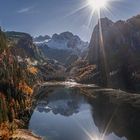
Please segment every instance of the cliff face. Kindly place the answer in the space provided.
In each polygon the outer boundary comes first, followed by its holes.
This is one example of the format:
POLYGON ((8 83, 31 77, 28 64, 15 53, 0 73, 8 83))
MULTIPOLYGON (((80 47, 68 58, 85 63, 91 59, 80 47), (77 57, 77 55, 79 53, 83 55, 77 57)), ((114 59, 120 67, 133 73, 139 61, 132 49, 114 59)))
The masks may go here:
POLYGON ((44 58, 43 57, 41 50, 40 51, 33 42, 33 40, 31 36, 29 34, 25 33, 10 31, 12 32, 6 32, 6 35, 9 40, 9 45, 11 48, 12 53, 15 55, 24 59, 26 58, 30 58, 32 60, 37 60, 39 61, 44 58))
POLYGON ((27 98, 32 94, 33 90, 32 89, 33 83, 29 78, 30 75, 34 80, 34 75, 29 72, 25 67, 23 68, 18 62, 16 58, 12 53, 10 49, 8 39, 5 34, 5 33, 0 30, 0 139, 8 139, 10 135, 10 134, 13 130, 14 129, 18 127, 18 123, 16 123, 18 119, 21 120, 28 120, 29 115, 30 117, 29 111, 30 101, 29 103, 30 98, 27 98))
POLYGON ((9 139, 10 135, 13 131, 17 128, 25 127, 29 119, 31 114, 30 110, 31 104, 31 99, 33 91, 34 86, 39 82, 42 82, 46 80, 62 79, 61 75, 63 74, 63 78, 64 76, 64 72, 62 72, 63 68, 58 63, 57 65, 54 61, 50 61, 42 57, 40 52, 41 52, 33 43, 32 37, 26 33, 10 32, 5 33, 0 30, 0 139, 9 139))
POLYGON ((99 72, 100 81, 98 81, 100 85, 101 82, 104 86, 106 82, 108 87, 109 86, 116 88, 120 88, 127 89, 135 91, 135 90, 139 90, 140 82, 140 15, 130 18, 126 21, 119 21, 115 22, 115 23, 106 18, 101 19, 101 26, 102 28, 100 32, 99 24, 95 27, 90 43, 89 47, 88 58, 87 58, 91 64, 93 64, 97 65, 97 72, 99 72), (103 40, 101 42, 101 35, 101 31, 102 33, 103 40))

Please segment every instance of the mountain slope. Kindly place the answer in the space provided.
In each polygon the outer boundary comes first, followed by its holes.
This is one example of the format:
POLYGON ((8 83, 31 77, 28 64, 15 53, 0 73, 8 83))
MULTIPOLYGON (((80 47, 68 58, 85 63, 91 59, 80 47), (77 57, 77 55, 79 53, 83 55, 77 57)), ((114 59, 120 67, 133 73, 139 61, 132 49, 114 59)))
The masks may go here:
POLYGON ((35 80, 35 74, 31 74, 28 69, 25 69, 28 67, 21 66, 18 61, 15 55, 12 54, 8 39, 5 34, 5 33, 0 30, 0 139, 5 139, 3 140, 9 139, 12 133, 13 129, 15 129, 19 127, 18 123, 16 122, 22 122, 27 123, 30 116, 29 109, 30 105, 29 103, 30 98, 28 98, 32 95, 33 91, 33 86, 37 80, 36 78, 35 80))
POLYGON ((105 86, 110 86, 115 88, 119 88, 126 89, 133 91, 139 90, 140 84, 140 15, 128 19, 127 21, 121 21, 113 22, 107 18, 105 18, 101 19, 102 32, 103 38, 103 42, 100 41, 100 36, 99 23, 94 29, 93 34, 90 42, 88 56, 87 58, 91 64, 93 64, 97 65, 97 72, 99 72, 100 81, 98 81, 98 83, 103 85, 108 84, 105 86), (101 46, 101 43, 103 43, 103 46, 101 46), (104 57, 103 54, 104 56, 103 51, 104 51, 105 55, 104 57), (104 50, 103 49, 102 47, 104 47, 104 50))
MULTIPOLYGON (((61 69, 63 72, 64 68, 61 65, 61 64, 54 61, 53 60, 51 61, 46 57, 44 56, 42 50, 35 45, 33 41, 33 39, 30 34, 20 32, 16 32, 12 31, 13 32, 6 32, 6 35, 8 39, 8 45, 11 52, 17 59, 19 63, 25 67, 27 67, 28 70, 31 71, 35 69, 37 69, 36 76, 38 78, 43 80, 44 81, 48 79, 49 76, 50 78, 49 79, 57 78, 56 77, 57 76, 53 77, 55 73, 57 73, 58 70, 60 74, 61 69), (53 76, 50 76, 51 75, 53 76)), ((65 76, 59 75, 61 78, 61 76, 63 77, 65 76)), ((58 75, 57 77, 58 80, 58 75)))
POLYGON ((35 46, 37 45, 34 45, 32 37, 28 34, 27 33, 17 32, 12 31, 10 32, 6 32, 6 35, 9 40, 9 46, 11 47, 11 51, 17 56, 21 57, 22 59, 29 58, 32 60, 36 60, 40 61, 42 59, 43 61, 43 56, 41 50, 37 49, 39 48, 35 46))

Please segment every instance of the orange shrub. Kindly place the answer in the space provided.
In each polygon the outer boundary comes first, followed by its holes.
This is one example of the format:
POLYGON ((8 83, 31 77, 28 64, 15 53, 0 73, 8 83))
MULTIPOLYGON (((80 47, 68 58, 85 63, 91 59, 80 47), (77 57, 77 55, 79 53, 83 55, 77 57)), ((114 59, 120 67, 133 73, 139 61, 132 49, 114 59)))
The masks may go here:
POLYGON ((19 89, 23 91, 24 93, 29 94, 29 95, 33 93, 33 89, 27 85, 27 83, 23 81, 22 80, 19 84, 19 89))
POLYGON ((38 70, 37 68, 33 67, 28 67, 27 70, 32 74, 37 74, 38 70))

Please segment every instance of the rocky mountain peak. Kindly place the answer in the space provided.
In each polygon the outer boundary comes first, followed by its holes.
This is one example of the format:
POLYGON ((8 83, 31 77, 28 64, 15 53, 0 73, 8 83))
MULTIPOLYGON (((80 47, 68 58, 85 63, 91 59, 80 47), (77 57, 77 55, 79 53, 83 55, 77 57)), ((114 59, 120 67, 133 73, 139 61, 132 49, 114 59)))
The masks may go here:
POLYGON ((13 47, 11 47, 11 51, 14 55, 18 57, 21 56, 19 57, 26 59, 24 58, 28 58, 34 60, 39 60, 43 59, 43 57, 40 50, 36 46, 33 42, 33 39, 31 35, 27 33, 19 32, 11 31, 9 31, 5 33, 9 41, 9 45, 11 46, 15 46, 13 47))
POLYGON ((100 25, 99 24, 101 24, 102 31, 104 31, 104 32, 110 29, 110 27, 111 29, 114 24, 115 23, 108 18, 106 17, 104 18, 102 18, 98 20, 98 23, 95 27, 92 35, 92 37, 93 39, 95 35, 96 36, 98 33, 99 35, 99 31, 100 25))
POLYGON ((55 33, 52 37, 53 40, 65 40, 63 41, 74 39, 72 38, 76 38, 81 39, 77 36, 72 34, 71 32, 68 31, 58 34, 55 33))
POLYGON ((43 35, 39 35, 39 36, 34 38, 34 42, 41 42, 51 39, 51 37, 47 35, 41 36, 43 35))
POLYGON ((77 50, 81 51, 86 48, 88 47, 88 43, 81 40, 79 36, 75 35, 74 35, 70 32, 67 31, 59 34, 57 34, 55 33, 52 37, 51 39, 46 42, 40 42, 39 47, 42 44, 44 46, 43 44, 45 43, 49 48, 55 49, 66 50, 70 50, 68 49, 72 50, 74 49, 75 51, 79 51, 77 50))
MULTIPOLYGON (((110 18, 104 17, 106 18, 101 18, 100 20, 102 27, 107 27, 112 26, 114 22, 109 19, 110 18)), ((99 22, 98 21, 98 23, 99 23, 99 22)))
POLYGON ((30 34, 21 32, 9 31, 7 31, 6 34, 7 37, 10 38, 19 40, 20 39, 24 39, 28 40, 33 41, 33 39, 30 34))

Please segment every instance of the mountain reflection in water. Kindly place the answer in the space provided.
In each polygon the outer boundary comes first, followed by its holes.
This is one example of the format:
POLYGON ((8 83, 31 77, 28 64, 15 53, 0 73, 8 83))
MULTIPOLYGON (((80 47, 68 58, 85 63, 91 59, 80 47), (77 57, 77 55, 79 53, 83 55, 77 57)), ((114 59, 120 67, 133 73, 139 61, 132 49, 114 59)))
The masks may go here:
POLYGON ((137 103, 133 104, 137 99, 133 98, 128 99, 128 96, 123 93, 111 93, 113 91, 88 88, 83 88, 69 87, 69 88, 62 86, 47 86, 41 90, 41 92, 36 96, 37 100, 33 114, 30 120, 29 127, 30 130, 48 140, 139 140, 140 136, 140 108, 137 103), (88 94, 90 96, 84 96, 88 94))

